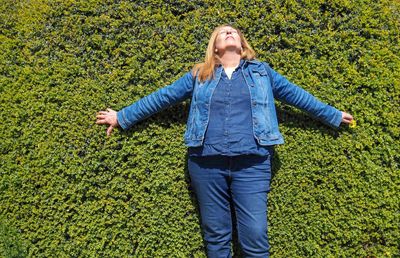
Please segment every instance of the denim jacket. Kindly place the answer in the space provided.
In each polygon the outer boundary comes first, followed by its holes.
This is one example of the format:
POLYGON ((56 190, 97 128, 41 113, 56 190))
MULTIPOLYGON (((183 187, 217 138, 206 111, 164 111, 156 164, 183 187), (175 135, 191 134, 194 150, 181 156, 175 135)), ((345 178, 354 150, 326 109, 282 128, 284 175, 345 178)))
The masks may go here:
MULTIPOLYGON (((333 127, 339 127, 342 117, 341 112, 333 107, 321 102, 309 93, 301 88, 290 82, 284 77, 275 71, 266 63, 255 60, 246 60, 242 70, 245 80, 250 92, 253 124, 253 134, 259 144, 265 146, 284 143, 283 138, 279 130, 277 116, 275 108, 274 99, 278 99, 303 110, 309 113, 323 122, 333 127)), ((197 147, 202 145, 209 120, 211 97, 220 79, 223 66, 216 67, 214 78, 201 82, 189 72, 170 85, 160 89, 141 99, 129 106, 124 108, 117 113, 118 122, 123 129, 127 129, 139 121, 167 107, 191 97, 191 102, 186 131, 184 136, 185 144, 189 147, 197 147)))

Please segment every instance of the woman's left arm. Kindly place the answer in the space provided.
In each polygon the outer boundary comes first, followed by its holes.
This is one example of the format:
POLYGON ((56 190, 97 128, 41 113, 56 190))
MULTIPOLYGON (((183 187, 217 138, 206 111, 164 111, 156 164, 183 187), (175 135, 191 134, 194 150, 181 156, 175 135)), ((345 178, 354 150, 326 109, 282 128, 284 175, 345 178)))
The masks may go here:
POLYGON ((339 127, 341 123, 349 124, 353 121, 353 117, 348 113, 339 110, 331 106, 320 101, 315 97, 311 94, 303 89, 287 80, 286 78, 275 71, 271 68, 269 68, 271 73, 272 79, 272 86, 274 97, 296 107, 297 107, 311 114, 329 125, 333 127, 339 127))
POLYGON ((351 124, 353 121, 353 116, 350 114, 343 111, 342 112, 342 121, 340 122, 347 124, 351 124))

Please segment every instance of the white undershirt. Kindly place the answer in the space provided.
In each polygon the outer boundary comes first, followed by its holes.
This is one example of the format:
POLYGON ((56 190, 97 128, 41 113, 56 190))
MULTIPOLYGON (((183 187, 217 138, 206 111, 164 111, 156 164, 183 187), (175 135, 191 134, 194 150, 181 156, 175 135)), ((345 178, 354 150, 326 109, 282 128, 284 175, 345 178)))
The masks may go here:
POLYGON ((226 74, 229 79, 231 79, 231 78, 233 71, 238 67, 231 67, 227 68, 224 68, 226 74))

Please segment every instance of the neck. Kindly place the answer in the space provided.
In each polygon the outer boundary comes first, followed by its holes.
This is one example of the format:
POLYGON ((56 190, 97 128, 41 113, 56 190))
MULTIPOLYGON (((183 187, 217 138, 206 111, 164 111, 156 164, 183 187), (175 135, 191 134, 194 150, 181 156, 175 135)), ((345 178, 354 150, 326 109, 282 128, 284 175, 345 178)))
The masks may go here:
POLYGON ((221 63, 224 68, 228 68, 237 67, 239 64, 241 59, 241 55, 235 51, 226 51, 222 53, 221 52, 220 59, 221 63))

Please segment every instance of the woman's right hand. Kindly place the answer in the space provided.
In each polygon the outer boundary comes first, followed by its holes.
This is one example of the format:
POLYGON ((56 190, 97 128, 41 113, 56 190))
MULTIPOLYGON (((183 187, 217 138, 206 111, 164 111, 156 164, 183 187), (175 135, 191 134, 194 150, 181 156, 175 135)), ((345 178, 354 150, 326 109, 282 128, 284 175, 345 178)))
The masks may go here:
POLYGON ((119 127, 119 124, 117 118, 117 112, 109 108, 105 110, 107 111, 99 111, 96 117, 97 119, 96 124, 105 124, 110 126, 107 129, 107 136, 110 136, 113 129, 119 127))

